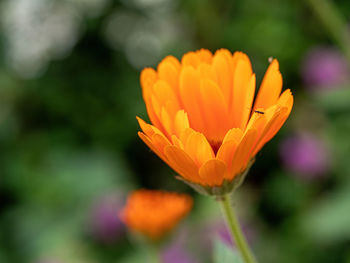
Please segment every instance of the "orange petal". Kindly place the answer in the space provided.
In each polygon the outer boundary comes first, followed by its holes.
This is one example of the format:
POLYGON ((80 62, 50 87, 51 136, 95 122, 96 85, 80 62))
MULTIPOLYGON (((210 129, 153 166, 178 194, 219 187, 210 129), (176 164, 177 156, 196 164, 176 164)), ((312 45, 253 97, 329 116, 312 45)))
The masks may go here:
POLYGON ((254 129, 249 129, 245 134, 242 140, 238 146, 233 158, 232 165, 232 169, 233 173, 231 175, 228 179, 232 179, 236 174, 240 173, 244 169, 245 169, 250 157, 249 155, 255 142, 257 135, 257 131, 254 129))
POLYGON ((154 85, 156 86, 160 86, 157 88, 161 89, 161 86, 165 89, 161 92, 157 94, 152 95, 151 100, 152 107, 157 117, 161 124, 160 130, 164 132, 169 134, 169 135, 173 133, 173 126, 174 126, 173 122, 175 118, 176 114, 180 109, 178 104, 176 100, 168 99, 166 98, 171 98, 171 94, 170 93, 166 93, 166 87, 170 88, 169 87, 168 85, 164 83, 164 85, 154 85), (160 96, 164 96, 163 98, 160 96))
POLYGON ((220 147, 217 153, 216 157, 226 163, 228 171, 230 172, 232 167, 232 162, 234 154, 237 148, 238 142, 233 141, 235 140, 230 140, 225 142, 220 146, 220 147))
POLYGON ((143 133, 142 132, 138 132, 138 135, 145 144, 159 157, 166 163, 169 165, 168 161, 164 154, 163 155, 163 151, 159 151, 158 149, 153 143, 150 138, 143 133))
POLYGON ((242 112, 241 129, 247 128, 246 127, 247 123, 249 119, 254 98, 256 82, 256 79, 255 74, 253 74, 250 80, 246 89, 245 96, 246 97, 242 98, 243 105, 242 106, 242 112))
POLYGON ((251 66, 249 62, 243 59, 242 59, 237 62, 237 64, 233 78, 233 84, 232 105, 230 115, 233 121, 232 126, 243 129, 245 128, 246 123, 244 123, 246 118, 247 112, 250 113, 250 109, 251 105, 249 105, 251 100, 252 94, 254 97, 254 91, 255 87, 253 86, 255 79, 251 76, 253 75, 251 66))
POLYGON ((155 133, 160 134, 164 136, 164 134, 156 127, 152 125, 148 124, 140 118, 138 117, 136 117, 137 120, 142 130, 147 136, 151 138, 155 133))
POLYGON ((141 128, 145 134, 142 133, 138 134, 148 146, 155 152, 159 155, 161 155, 158 153, 163 153, 163 148, 167 145, 171 145, 170 141, 166 138, 164 134, 155 127, 151 125, 146 123, 141 119, 137 117, 137 119, 141 128), (146 139, 142 137, 146 135, 145 137, 149 140, 144 140, 146 139), (149 146, 149 143, 151 143, 152 147, 149 146))
POLYGON ((166 57, 158 66, 158 73, 159 79, 163 80, 163 81, 167 82, 172 89, 177 98, 178 101, 180 97, 179 88, 179 82, 180 64, 177 68, 174 64, 174 59, 178 63, 179 63, 176 58, 172 57, 166 57))
POLYGON ((157 74, 155 70, 151 68, 146 68, 142 70, 140 76, 140 81, 142 89, 143 95, 144 100, 147 101, 149 97, 149 93, 150 93, 154 84, 157 80, 158 79, 157 74))
MULTIPOLYGON (((176 70, 180 70, 181 66, 181 65, 178 59, 175 57, 171 55, 166 56, 163 60, 162 60, 160 64, 162 64, 164 61, 164 63, 168 63, 172 64, 175 68, 176 70)), ((158 69, 159 71, 159 68, 158 69)))
POLYGON ((284 123, 287 119, 289 115, 286 108, 282 108, 284 109, 281 109, 281 113, 277 119, 274 122, 271 126, 267 134, 266 135, 265 140, 264 138, 265 143, 273 138, 283 125, 284 123))
POLYGON ((263 112, 261 108, 259 112, 253 112, 252 117, 250 119, 248 124, 247 125, 246 130, 253 128, 257 129, 259 133, 259 129, 261 129, 261 126, 265 126, 267 119, 268 118, 264 115, 268 115, 269 114, 261 113, 260 112, 260 111, 263 112))
POLYGON ((190 125, 193 129, 200 131, 204 129, 203 120, 199 102, 200 90, 200 83, 199 74, 195 71, 193 67, 184 67, 180 74, 180 88, 181 100, 183 104, 185 110, 188 114, 190 125))
POLYGON ((212 148, 203 134, 198 132, 194 132, 188 137, 186 145, 184 143, 186 153, 191 157, 198 166, 199 168, 203 164, 210 159, 212 159, 215 157, 212 148))
POLYGON ((198 174, 198 168, 194 162, 184 151, 180 149, 175 146, 166 146, 164 150, 165 155, 167 159, 169 162, 169 166, 171 167, 184 178, 190 181, 198 183, 201 181, 198 174))
POLYGON ((181 63, 184 66, 192 66, 193 68, 197 68, 197 67, 200 63, 201 62, 199 57, 198 57, 196 53, 191 51, 191 52, 186 53, 182 58, 181 63))
POLYGON ((215 82, 216 83, 218 82, 216 73, 211 65, 206 63, 201 63, 198 68, 198 72, 199 72, 200 79, 209 79, 215 82))
POLYGON ((254 156, 253 154, 254 150, 260 142, 264 136, 265 128, 268 122, 267 114, 263 114, 256 112, 254 112, 247 126, 246 130, 254 129, 257 131, 256 138, 256 139, 249 154, 249 156, 254 156))
POLYGON ((230 98, 231 100, 232 88, 232 56, 230 52, 226 50, 218 50, 215 54, 213 61, 213 67, 217 75, 219 87, 220 87, 227 101, 227 105, 231 104, 230 98))
POLYGON ((160 117, 162 124, 164 128, 167 133, 168 138, 170 138, 173 133, 173 123, 172 118, 169 114, 167 110, 163 107, 162 106, 160 117))
POLYGON ((152 143, 157 150, 162 153, 164 152, 164 147, 170 145, 170 142, 163 135, 159 134, 154 134, 152 137, 152 143))
POLYGON ((168 140, 162 132, 155 127, 143 121, 141 118, 137 117, 137 119, 141 128, 154 147, 160 152, 163 152, 163 149, 165 145, 170 145, 170 141, 168 140))
POLYGON ((226 165, 223 161, 215 159, 214 159, 207 161, 199 170, 199 175, 200 177, 205 183, 206 184, 210 186, 218 186, 222 185, 225 173, 226 173, 226 165))
POLYGON ((264 130, 260 136, 259 140, 257 143, 253 152, 253 157, 262 148, 264 144, 274 136, 287 118, 287 109, 285 106, 284 108, 278 107, 272 107, 275 108, 275 109, 272 116, 271 117, 267 122, 265 127, 264 130))
POLYGON ((154 69, 150 68, 146 68, 144 69, 143 69, 140 75, 140 81, 142 88, 142 93, 146 107, 148 115, 152 123, 160 129, 162 129, 162 126, 160 121, 153 107, 152 102, 153 86, 154 84, 157 80, 157 74, 154 69))
POLYGON ((174 91, 169 85, 166 81, 162 80, 158 80, 154 83, 153 88, 153 94, 157 99, 160 105, 162 106, 166 105, 164 104, 169 101, 173 103, 176 109, 175 113, 176 111, 180 109, 180 104, 178 98, 178 97, 174 92, 174 91))
POLYGON ((189 122, 187 114, 184 110, 180 110, 176 113, 174 123, 174 133, 179 137, 180 137, 182 133, 185 129, 189 128, 189 122))
POLYGON ((181 149, 184 150, 184 146, 180 139, 176 136, 175 135, 171 135, 173 136, 171 137, 173 145, 176 146, 181 149))
POLYGON ((193 135, 191 134, 196 132, 191 128, 188 128, 186 129, 181 133, 180 138, 180 139, 184 145, 187 144, 187 141, 190 136, 191 135, 193 135))
POLYGON ((165 134, 167 133, 162 123, 161 116, 161 106, 156 96, 152 95, 151 94, 150 101, 146 106, 148 106, 147 109, 149 108, 152 112, 153 116, 150 115, 150 112, 148 112, 152 123, 160 130, 165 134))
POLYGON ((176 103, 177 102, 169 100, 165 103, 164 107, 167 111, 172 120, 174 120, 177 113, 180 109, 176 103))
POLYGON ((240 142, 243 136, 243 131, 238 128, 231 128, 226 134, 223 140, 223 144, 224 143, 231 140, 234 141, 237 145, 240 142))
POLYGON ((203 79, 200 84, 201 100, 201 111, 203 114, 203 121, 206 125, 204 130, 201 130, 206 136, 209 139, 215 141, 222 141, 223 137, 225 136, 226 132, 229 128, 228 113, 227 106, 222 92, 218 86, 212 81, 208 79, 203 79))
POLYGON ((269 66, 264 77, 261 85, 255 102, 254 109, 261 108, 266 109, 276 103, 276 102, 280 95, 282 88, 283 83, 282 76, 279 70, 279 64, 278 62, 275 58, 269 66))
POLYGON ((225 56, 227 60, 230 60, 229 64, 230 68, 232 69, 231 67, 233 67, 233 56, 231 52, 228 49, 222 48, 220 49, 219 49, 215 52, 215 56, 220 55, 221 55, 225 56))
POLYGON ((238 62, 242 60, 247 62, 250 66, 250 69, 251 67, 252 69, 251 64, 249 57, 244 53, 239 51, 238 51, 234 52, 234 53, 232 57, 232 66, 233 64, 232 71, 232 75, 234 75, 235 74, 238 62))
POLYGON ((197 55, 200 61, 206 63, 211 64, 213 55, 212 54, 209 50, 205 49, 201 49, 197 51, 196 50, 196 55, 197 55))
POLYGON ((143 120, 137 116, 136 118, 138 122, 140 127, 142 130, 146 135, 151 137, 154 133, 154 130, 149 126, 152 126, 148 124, 143 120))
POLYGON ((287 107, 288 109, 288 114, 290 113, 292 108, 293 104, 294 101, 293 96, 290 90, 288 89, 284 91, 280 97, 277 102, 277 104, 282 106, 283 107, 287 107))
POLYGON ((286 90, 281 96, 278 101, 277 104, 273 106, 266 110, 266 114, 268 118, 268 121, 259 141, 254 152, 254 156, 263 146, 263 145, 273 138, 280 129, 284 123, 287 119, 291 111, 293 104, 293 97, 290 90, 286 90))

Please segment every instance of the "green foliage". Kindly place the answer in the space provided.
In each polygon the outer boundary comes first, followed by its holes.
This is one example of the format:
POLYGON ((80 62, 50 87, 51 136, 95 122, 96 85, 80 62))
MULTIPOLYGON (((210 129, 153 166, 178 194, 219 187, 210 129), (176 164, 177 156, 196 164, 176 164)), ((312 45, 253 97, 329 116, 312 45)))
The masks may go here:
POLYGON ((308 234, 310 238, 314 239, 318 242, 325 242, 329 244, 346 241, 350 235, 350 230, 349 226, 350 218, 349 206, 350 200, 350 185, 349 184, 340 188, 338 191, 327 194, 312 207, 309 210, 301 219, 301 221, 304 232, 308 234))
MULTIPOLYGON (((122 226, 111 240, 99 237, 91 221, 96 207, 108 196, 116 196, 122 205, 129 190, 140 188, 156 188, 191 193, 195 198, 193 211, 163 247, 175 245, 201 263, 241 262, 239 255, 219 238, 217 228, 223 224, 216 202, 208 197, 199 196, 183 183, 175 179, 175 174, 146 147, 137 136, 136 115, 148 120, 139 82, 139 71, 145 66, 156 67, 160 59, 170 54, 181 57, 183 53, 197 48, 241 50, 249 55, 259 84, 268 65, 268 57, 279 59, 284 87, 292 90, 296 102, 291 116, 280 132, 259 154, 235 200, 240 220, 251 234, 251 242, 260 262, 307 263, 350 262, 349 242, 350 238, 350 169, 349 160, 350 151, 349 78, 334 86, 310 87, 304 80, 304 61, 311 47, 325 46, 340 52, 319 21, 303 1, 251 0, 240 1, 178 0, 148 1, 132 0, 65 1, 3 0, 1 4, 0 27, 0 263, 40 263, 50 260, 71 263, 145 262, 149 252, 132 243, 122 226), (280 143, 291 134, 304 132, 317 136, 325 140, 329 149, 329 167, 323 176, 307 177, 286 169, 279 155, 280 143)), ((345 18, 349 16, 349 0, 334 1, 345 18)), ((115 207, 112 218, 117 220, 120 207, 115 207)))

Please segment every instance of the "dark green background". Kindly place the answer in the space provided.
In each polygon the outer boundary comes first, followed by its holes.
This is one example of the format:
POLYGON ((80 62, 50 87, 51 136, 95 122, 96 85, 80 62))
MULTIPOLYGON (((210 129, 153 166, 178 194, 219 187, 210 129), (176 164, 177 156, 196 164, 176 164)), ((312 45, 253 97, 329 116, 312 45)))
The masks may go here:
MULTIPOLYGON (((92 235, 89 223, 92 205, 108 194, 121 196, 122 203, 129 190, 140 188, 164 189, 190 193, 195 199, 194 209, 179 229, 186 229, 186 250, 199 262, 212 262, 212 253, 198 242, 205 233, 205 224, 220 219, 219 211, 212 199, 198 196, 191 189, 174 178, 174 173, 152 153, 137 136, 138 127, 135 116, 147 118, 139 83, 139 73, 143 66, 155 66, 165 55, 172 54, 180 58, 186 51, 204 48, 214 51, 219 48, 246 52, 250 57, 259 84, 268 65, 268 59, 271 55, 279 60, 285 88, 293 90, 295 102, 291 116, 280 132, 260 153, 244 185, 238 192, 235 201, 243 222, 254 230, 253 248, 261 262, 296 263, 350 262, 350 102, 349 86, 325 93, 311 92, 301 79, 301 64, 308 50, 316 46, 337 47, 304 1, 289 0, 281 1, 273 0, 217 1, 201 0, 105 1, 101 8, 85 6, 83 1, 51 0, 57 5, 66 4, 70 8, 74 6, 79 27, 74 33, 76 43, 61 57, 50 56, 39 71, 28 76, 25 71, 14 68, 9 59, 10 50, 9 35, 14 29, 3 23, 0 33, 0 262, 7 263, 39 262, 43 258, 56 258, 62 262, 142 262, 142 250, 136 247, 124 233, 114 242, 107 244, 100 242, 92 235), (324 138, 330 146, 331 168, 324 177, 306 181, 286 170, 281 163, 278 148, 283 138, 302 130, 324 138)), ((350 3, 346 0, 334 1, 344 17, 349 18, 350 3)), ((3 19, 7 10, 8 0, 0 2, 3 19)))

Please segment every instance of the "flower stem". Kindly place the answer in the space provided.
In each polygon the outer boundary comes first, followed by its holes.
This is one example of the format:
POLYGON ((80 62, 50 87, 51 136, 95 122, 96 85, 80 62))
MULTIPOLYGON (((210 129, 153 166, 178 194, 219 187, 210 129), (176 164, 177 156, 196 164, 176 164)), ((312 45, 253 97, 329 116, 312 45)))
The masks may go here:
POLYGON ((161 258, 159 248, 157 245, 158 244, 150 243, 148 245, 148 251, 149 263, 161 263, 161 258))
POLYGON ((343 51, 345 55, 350 63, 350 38, 349 29, 345 20, 333 2, 328 0, 306 0, 310 7, 319 18, 319 19, 329 34, 338 45, 343 51))
POLYGON ((246 240, 239 224, 238 220, 230 201, 230 196, 231 195, 227 194, 218 199, 220 204, 228 226, 230 230, 231 234, 235 241, 236 245, 240 252, 245 263, 255 263, 257 262, 246 240))

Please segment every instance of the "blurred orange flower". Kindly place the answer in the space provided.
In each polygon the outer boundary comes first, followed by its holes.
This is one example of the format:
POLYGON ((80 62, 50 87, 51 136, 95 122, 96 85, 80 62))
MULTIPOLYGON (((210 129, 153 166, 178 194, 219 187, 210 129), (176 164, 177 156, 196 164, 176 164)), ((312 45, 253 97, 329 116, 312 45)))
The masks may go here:
POLYGON ((231 53, 225 49, 218 50, 214 55, 208 50, 202 49, 198 51, 185 53, 180 63, 174 56, 169 56, 162 60, 157 69, 146 68, 142 71, 140 79, 144 99, 149 117, 153 125, 145 123, 142 119, 138 118, 139 124, 143 132, 139 132, 140 138, 161 158, 181 176, 180 178, 202 192, 213 194, 220 194, 232 191, 242 180, 247 169, 252 163, 256 154, 279 130, 290 114, 293 103, 293 97, 289 89, 281 94, 282 86, 282 76, 279 70, 279 64, 277 60, 273 60, 268 68, 254 102, 256 80, 249 58, 242 52, 231 53))
POLYGON ((122 221, 133 231, 140 233, 153 240, 159 239, 172 230, 181 219, 186 216, 191 209, 193 203, 192 199, 189 195, 155 190, 138 190, 131 193, 128 198, 127 203, 121 214, 122 221))

